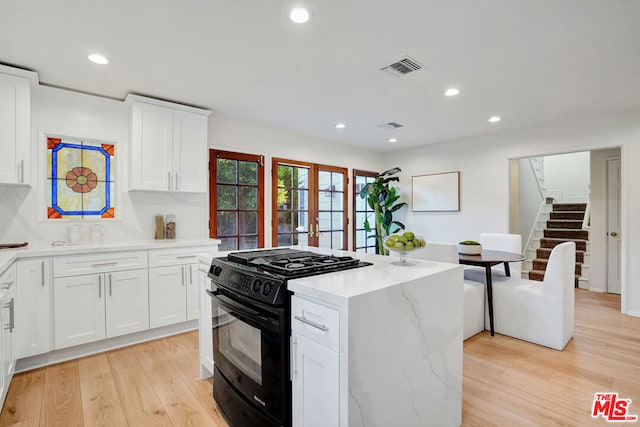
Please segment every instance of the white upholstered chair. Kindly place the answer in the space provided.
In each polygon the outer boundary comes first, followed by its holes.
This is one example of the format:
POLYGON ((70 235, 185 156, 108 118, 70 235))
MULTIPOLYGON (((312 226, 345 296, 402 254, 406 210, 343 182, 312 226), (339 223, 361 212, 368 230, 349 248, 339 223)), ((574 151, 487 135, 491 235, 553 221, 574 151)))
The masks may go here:
MULTIPOLYGON (((522 254, 522 240, 521 235, 517 234, 495 233, 480 233, 480 241, 483 249, 509 252, 522 254)), ((465 267, 465 279, 472 280, 485 283, 485 269, 481 267, 465 267)), ((492 276, 494 284, 498 280, 504 279, 505 275, 504 264, 500 264, 492 267, 492 276)), ((511 277, 521 278, 521 262, 513 262, 509 264, 511 277)))
MULTIPOLYGON (((485 289, 484 284, 469 280, 464 280, 464 306, 463 341, 484 330, 485 289)), ((458 255, 457 246, 454 244, 431 242, 427 242, 423 249, 410 253, 413 257, 425 260, 458 264, 458 255)))
POLYGON ((513 277, 493 282, 494 328, 495 332, 562 351, 574 333, 574 302, 575 242, 565 242, 555 247, 551 252, 544 278, 542 282, 513 277))

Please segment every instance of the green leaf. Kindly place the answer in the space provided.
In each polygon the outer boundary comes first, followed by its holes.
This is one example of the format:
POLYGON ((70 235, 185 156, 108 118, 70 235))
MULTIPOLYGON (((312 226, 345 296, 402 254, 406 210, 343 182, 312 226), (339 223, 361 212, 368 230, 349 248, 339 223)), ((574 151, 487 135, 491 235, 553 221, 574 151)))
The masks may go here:
POLYGON ((404 230, 405 229, 405 225, 402 223, 397 221, 393 221, 392 224, 394 224, 398 226, 399 227, 404 230))
POLYGON ((390 212, 394 212, 407 205, 407 203, 403 202, 398 204, 397 204, 390 209, 390 212))
POLYGON ((387 227, 392 224, 393 218, 393 216, 391 212, 390 211, 386 211, 384 214, 384 222, 383 224, 387 227))
POLYGON ((371 232, 371 227, 369 223, 368 219, 365 219, 364 225, 363 225, 366 232, 371 232))
POLYGON ((387 183, 395 181, 395 182, 399 182, 399 177, 390 177, 388 178, 384 178, 382 182, 386 184, 387 183))

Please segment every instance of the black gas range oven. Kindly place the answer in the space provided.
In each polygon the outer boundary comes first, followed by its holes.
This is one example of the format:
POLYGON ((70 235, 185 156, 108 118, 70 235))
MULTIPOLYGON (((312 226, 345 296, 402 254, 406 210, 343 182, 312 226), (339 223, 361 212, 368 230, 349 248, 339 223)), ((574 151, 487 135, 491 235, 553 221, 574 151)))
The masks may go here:
POLYGON ((213 259, 208 275, 212 281, 211 290, 206 291, 211 295, 213 347, 215 365, 213 395, 224 416, 232 427, 290 426, 291 414, 291 385, 289 373, 290 361, 289 341, 290 337, 290 295, 285 284, 291 279, 372 265, 351 257, 339 257, 286 248, 231 253, 226 257, 213 259))

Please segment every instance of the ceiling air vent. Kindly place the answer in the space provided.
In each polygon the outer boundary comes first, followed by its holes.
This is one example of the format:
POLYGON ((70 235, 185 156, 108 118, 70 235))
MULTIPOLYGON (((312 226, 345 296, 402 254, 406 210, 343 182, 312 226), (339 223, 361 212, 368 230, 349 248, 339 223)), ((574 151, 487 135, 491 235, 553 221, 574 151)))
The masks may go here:
POLYGON ((379 70, 384 71, 392 75, 397 77, 408 74, 415 71, 419 70, 424 67, 414 59, 406 55, 404 58, 398 61, 385 66, 379 70))
POLYGON ((378 125, 379 128, 388 129, 396 129, 404 126, 400 124, 395 122, 389 122, 387 123, 386 123, 378 125))

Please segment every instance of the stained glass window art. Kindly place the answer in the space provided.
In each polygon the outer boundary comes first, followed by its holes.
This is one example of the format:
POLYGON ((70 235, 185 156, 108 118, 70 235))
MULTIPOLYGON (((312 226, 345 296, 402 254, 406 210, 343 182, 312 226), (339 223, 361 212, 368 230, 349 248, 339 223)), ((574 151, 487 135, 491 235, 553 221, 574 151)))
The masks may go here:
POLYGON ((102 218, 111 219, 115 217, 114 195, 115 189, 114 171, 115 149, 114 145, 90 141, 48 137, 47 142, 47 218, 51 219, 72 218, 102 218))

